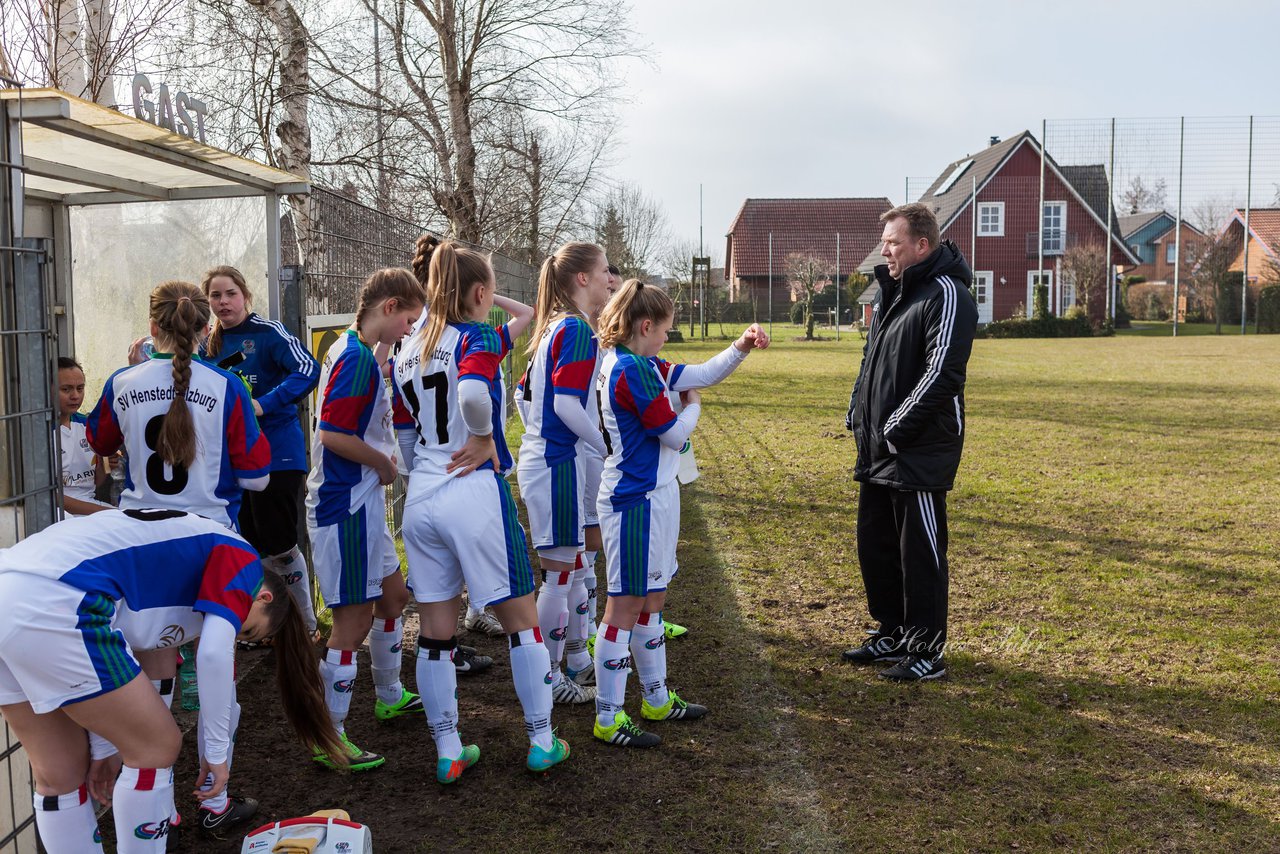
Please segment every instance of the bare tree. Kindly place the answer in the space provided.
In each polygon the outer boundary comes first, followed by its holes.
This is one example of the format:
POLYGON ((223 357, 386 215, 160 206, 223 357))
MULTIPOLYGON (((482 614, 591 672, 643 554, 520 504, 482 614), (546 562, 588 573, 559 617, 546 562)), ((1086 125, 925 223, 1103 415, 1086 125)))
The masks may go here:
POLYGON ((1120 195, 1120 208, 1130 214, 1163 209, 1166 204, 1167 188, 1165 179, 1157 178, 1149 187, 1140 176, 1134 176, 1120 195))
POLYGON ((784 261, 783 268, 793 296, 804 303, 805 340, 813 340, 814 336, 815 317, 813 311, 814 296, 831 283, 835 270, 834 264, 809 250, 808 252, 789 252, 784 261))
POLYGON ((668 241, 668 228, 666 216, 660 204, 636 185, 625 183, 614 188, 597 206, 595 221, 596 239, 604 248, 612 264, 617 265, 625 277, 643 277, 651 272, 650 268, 657 264, 668 241))
POLYGON ((1101 324, 1108 277, 1110 273, 1106 249, 1102 245, 1090 243, 1070 247, 1065 250, 1062 261, 1062 278, 1073 283, 1077 303, 1082 306, 1092 325, 1101 324))

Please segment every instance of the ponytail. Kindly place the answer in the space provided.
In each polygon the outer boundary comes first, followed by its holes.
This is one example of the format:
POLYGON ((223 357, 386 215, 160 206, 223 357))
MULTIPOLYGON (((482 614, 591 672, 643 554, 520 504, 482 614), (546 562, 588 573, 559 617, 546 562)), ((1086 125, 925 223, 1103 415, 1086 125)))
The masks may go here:
POLYGON ((368 276, 360 291, 355 323, 358 330, 367 312, 389 299, 396 298, 403 307, 425 305, 425 296, 413 273, 403 268, 384 268, 375 271, 368 276))
POLYGON ((210 309, 208 299, 199 288, 189 282, 167 281, 156 287, 150 296, 150 318, 173 347, 172 368, 173 396, 169 409, 165 415, 155 448, 163 461, 173 466, 189 466, 194 462, 197 450, 195 429, 186 399, 191 377, 191 359, 197 348, 199 338, 209 323, 210 309))
POLYGON ((425 289, 427 298, 422 359, 426 362, 435 348, 447 323, 466 320, 466 299, 475 285, 492 283, 494 274, 488 257, 451 240, 440 241, 435 235, 425 234, 416 240, 413 268, 418 281, 425 289))
POLYGON ((598 245, 584 242, 570 242, 562 246, 554 253, 545 259, 540 270, 534 325, 527 352, 531 355, 535 353, 541 338, 556 316, 563 313, 582 315, 576 306, 574 298, 576 292, 574 278, 578 273, 589 273, 604 253, 598 245))
POLYGON ((263 585, 274 595, 267 607, 268 633, 274 640, 277 685, 284 714, 303 745, 308 749, 322 752, 338 766, 348 765, 348 756, 329 718, 322 688, 322 681, 313 643, 298 608, 289 593, 283 578, 268 569, 264 572, 263 585))
POLYGON ((666 291, 651 285, 645 285, 640 279, 630 279, 617 291, 603 309, 599 319, 597 337, 602 348, 616 347, 631 340, 637 323, 647 319, 656 323, 674 316, 674 305, 666 291))

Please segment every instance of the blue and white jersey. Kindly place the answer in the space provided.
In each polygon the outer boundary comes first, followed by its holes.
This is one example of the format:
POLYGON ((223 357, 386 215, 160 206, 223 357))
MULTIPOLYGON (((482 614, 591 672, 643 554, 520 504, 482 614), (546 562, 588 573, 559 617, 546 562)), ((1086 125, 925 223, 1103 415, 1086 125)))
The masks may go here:
MULTIPOLYGON (((484 382, 491 402, 493 435, 503 474, 512 467, 512 458, 505 440, 506 407, 500 364, 512 345, 507 325, 497 330, 485 322, 447 323, 433 351, 424 358, 422 351, 424 338, 423 325, 419 325, 405 342, 395 360, 393 376, 395 391, 395 429, 413 431, 416 436, 413 459, 408 461, 411 471, 406 505, 431 495, 455 475, 445 472, 453 454, 464 446, 470 435, 461 413, 457 390, 461 382, 484 382)), ((486 462, 479 469, 493 470, 492 462, 486 462)))
POLYGON ((196 437, 196 455, 191 466, 169 466, 156 451, 159 434, 174 395, 171 355, 157 353, 146 362, 119 370, 108 379, 100 399, 86 420, 86 436, 91 447, 103 457, 125 448, 125 487, 120 500, 120 508, 168 508, 193 512, 232 528, 238 516, 243 481, 259 481, 265 486, 271 459, 270 444, 259 428, 247 389, 240 379, 193 356, 186 399, 196 437))
POLYGON ((599 421, 595 379, 599 350, 597 338, 587 321, 575 314, 566 316, 549 325, 538 344, 523 381, 522 395, 528 405, 521 407, 526 429, 520 451, 525 466, 531 457, 550 467, 575 457, 585 444, 554 412, 555 395, 569 395, 581 403, 593 425, 599 421))
POLYGON ((79 413, 73 413, 68 426, 59 426, 61 449, 61 470, 64 496, 84 501, 98 503, 94 496, 97 458, 89 444, 86 433, 86 417, 79 413))
POLYGON ((244 377, 252 387, 252 395, 263 411, 258 420, 263 432, 267 435, 272 450, 271 471, 304 471, 308 468, 305 443, 296 405, 316 387, 320 373, 320 366, 299 340, 289 333, 281 323, 264 319, 252 311, 240 325, 222 330, 222 343, 219 353, 206 358, 213 363, 235 362, 226 368, 244 377))
POLYGON ((357 436, 377 451, 395 459, 397 451, 392 425, 391 392, 372 350, 364 344, 354 330, 347 330, 329 349, 321 365, 319 410, 312 440, 312 469, 308 478, 306 502, 309 526, 316 527, 334 524, 354 514, 375 492, 383 488, 376 470, 345 458, 323 446, 320 441, 322 430, 357 436))
POLYGON ((677 382, 685 366, 672 364, 656 357, 642 357, 621 346, 602 350, 600 369, 597 380, 602 422, 609 451, 601 481, 600 502, 603 507, 606 497, 613 510, 622 510, 642 502, 649 493, 675 480, 680 464, 680 452, 663 446, 658 437, 674 426, 677 418, 669 397, 669 388, 677 382))
POLYGON ((112 626, 120 630, 135 650, 175 645, 199 634, 205 613, 223 617, 239 632, 262 582, 262 567, 256 552, 240 536, 211 520, 174 510, 109 510, 61 521, 7 549, 0 550, 0 573, 23 573, 57 580, 100 600, 100 608, 112 603, 116 611, 112 626))

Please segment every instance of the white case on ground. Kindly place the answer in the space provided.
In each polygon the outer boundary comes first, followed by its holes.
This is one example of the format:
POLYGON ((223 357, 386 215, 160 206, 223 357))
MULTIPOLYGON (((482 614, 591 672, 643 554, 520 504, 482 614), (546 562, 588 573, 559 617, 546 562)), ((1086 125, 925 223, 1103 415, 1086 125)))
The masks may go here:
POLYGON ((269 854, 278 842, 292 838, 314 838, 320 835, 320 843, 314 850, 314 854, 373 854, 371 832, 366 826, 338 819, 325 819, 309 816, 284 820, 258 828, 244 839, 240 854, 269 854))

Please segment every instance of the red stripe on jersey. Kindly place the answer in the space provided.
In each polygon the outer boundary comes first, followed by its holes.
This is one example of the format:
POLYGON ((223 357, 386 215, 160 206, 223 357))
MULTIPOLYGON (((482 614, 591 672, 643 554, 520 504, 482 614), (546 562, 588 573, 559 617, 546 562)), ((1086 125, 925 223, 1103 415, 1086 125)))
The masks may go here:
POLYGON ((242 623, 249 613, 259 580, 255 583, 242 576, 248 566, 258 562, 258 556, 247 547, 243 548, 227 543, 220 543, 212 548, 206 561, 198 599, 226 606, 242 623))
POLYGON ((250 440, 243 399, 237 396, 232 400, 227 429, 227 447, 233 470, 247 472, 260 472, 270 468, 271 452, 269 443, 264 433, 257 429, 257 421, 253 422, 253 431, 256 435, 250 440))
POLYGON ((393 383, 392 408, 393 426, 397 429, 413 429, 415 425, 415 420, 411 412, 404 403, 401 388, 393 383))
POLYGON ((153 768, 139 768, 137 775, 137 780, 133 789, 140 791, 149 791, 154 789, 155 785, 157 771, 153 768))
POLYGON ((373 402, 381 376, 376 370, 371 370, 363 388, 354 388, 356 370, 361 360, 356 356, 352 355, 347 358, 340 358, 333 368, 323 394, 319 421, 354 434, 358 432, 361 416, 373 402))
POLYGON ((564 389, 578 391, 585 394, 594 378, 596 370, 596 360, 588 359, 568 363, 558 367, 552 372, 552 384, 557 390, 564 389))
POLYGON ((655 359, 656 368, 664 379, 665 380, 669 380, 671 371, 673 367, 672 363, 662 359, 655 359))
POLYGON ((502 357, 500 354, 488 352, 474 352, 466 355, 458 363, 458 373, 459 379, 468 376, 479 376, 491 381, 497 377, 502 357))
POLYGON ((617 380, 613 388, 612 397, 618 407, 639 416, 640 414, 636 406, 635 399, 631 392, 626 376, 625 372, 620 372, 617 377, 617 380))
POLYGON ((649 403, 644 412, 640 414, 641 423, 647 431, 659 431, 668 426, 676 420, 677 416, 672 408, 669 400, 665 394, 660 394, 656 399, 649 403))
POLYGON ((123 437, 117 422, 110 397, 104 394, 95 409, 86 420, 86 439, 93 450, 100 455, 107 456, 114 454, 123 445, 123 437))

